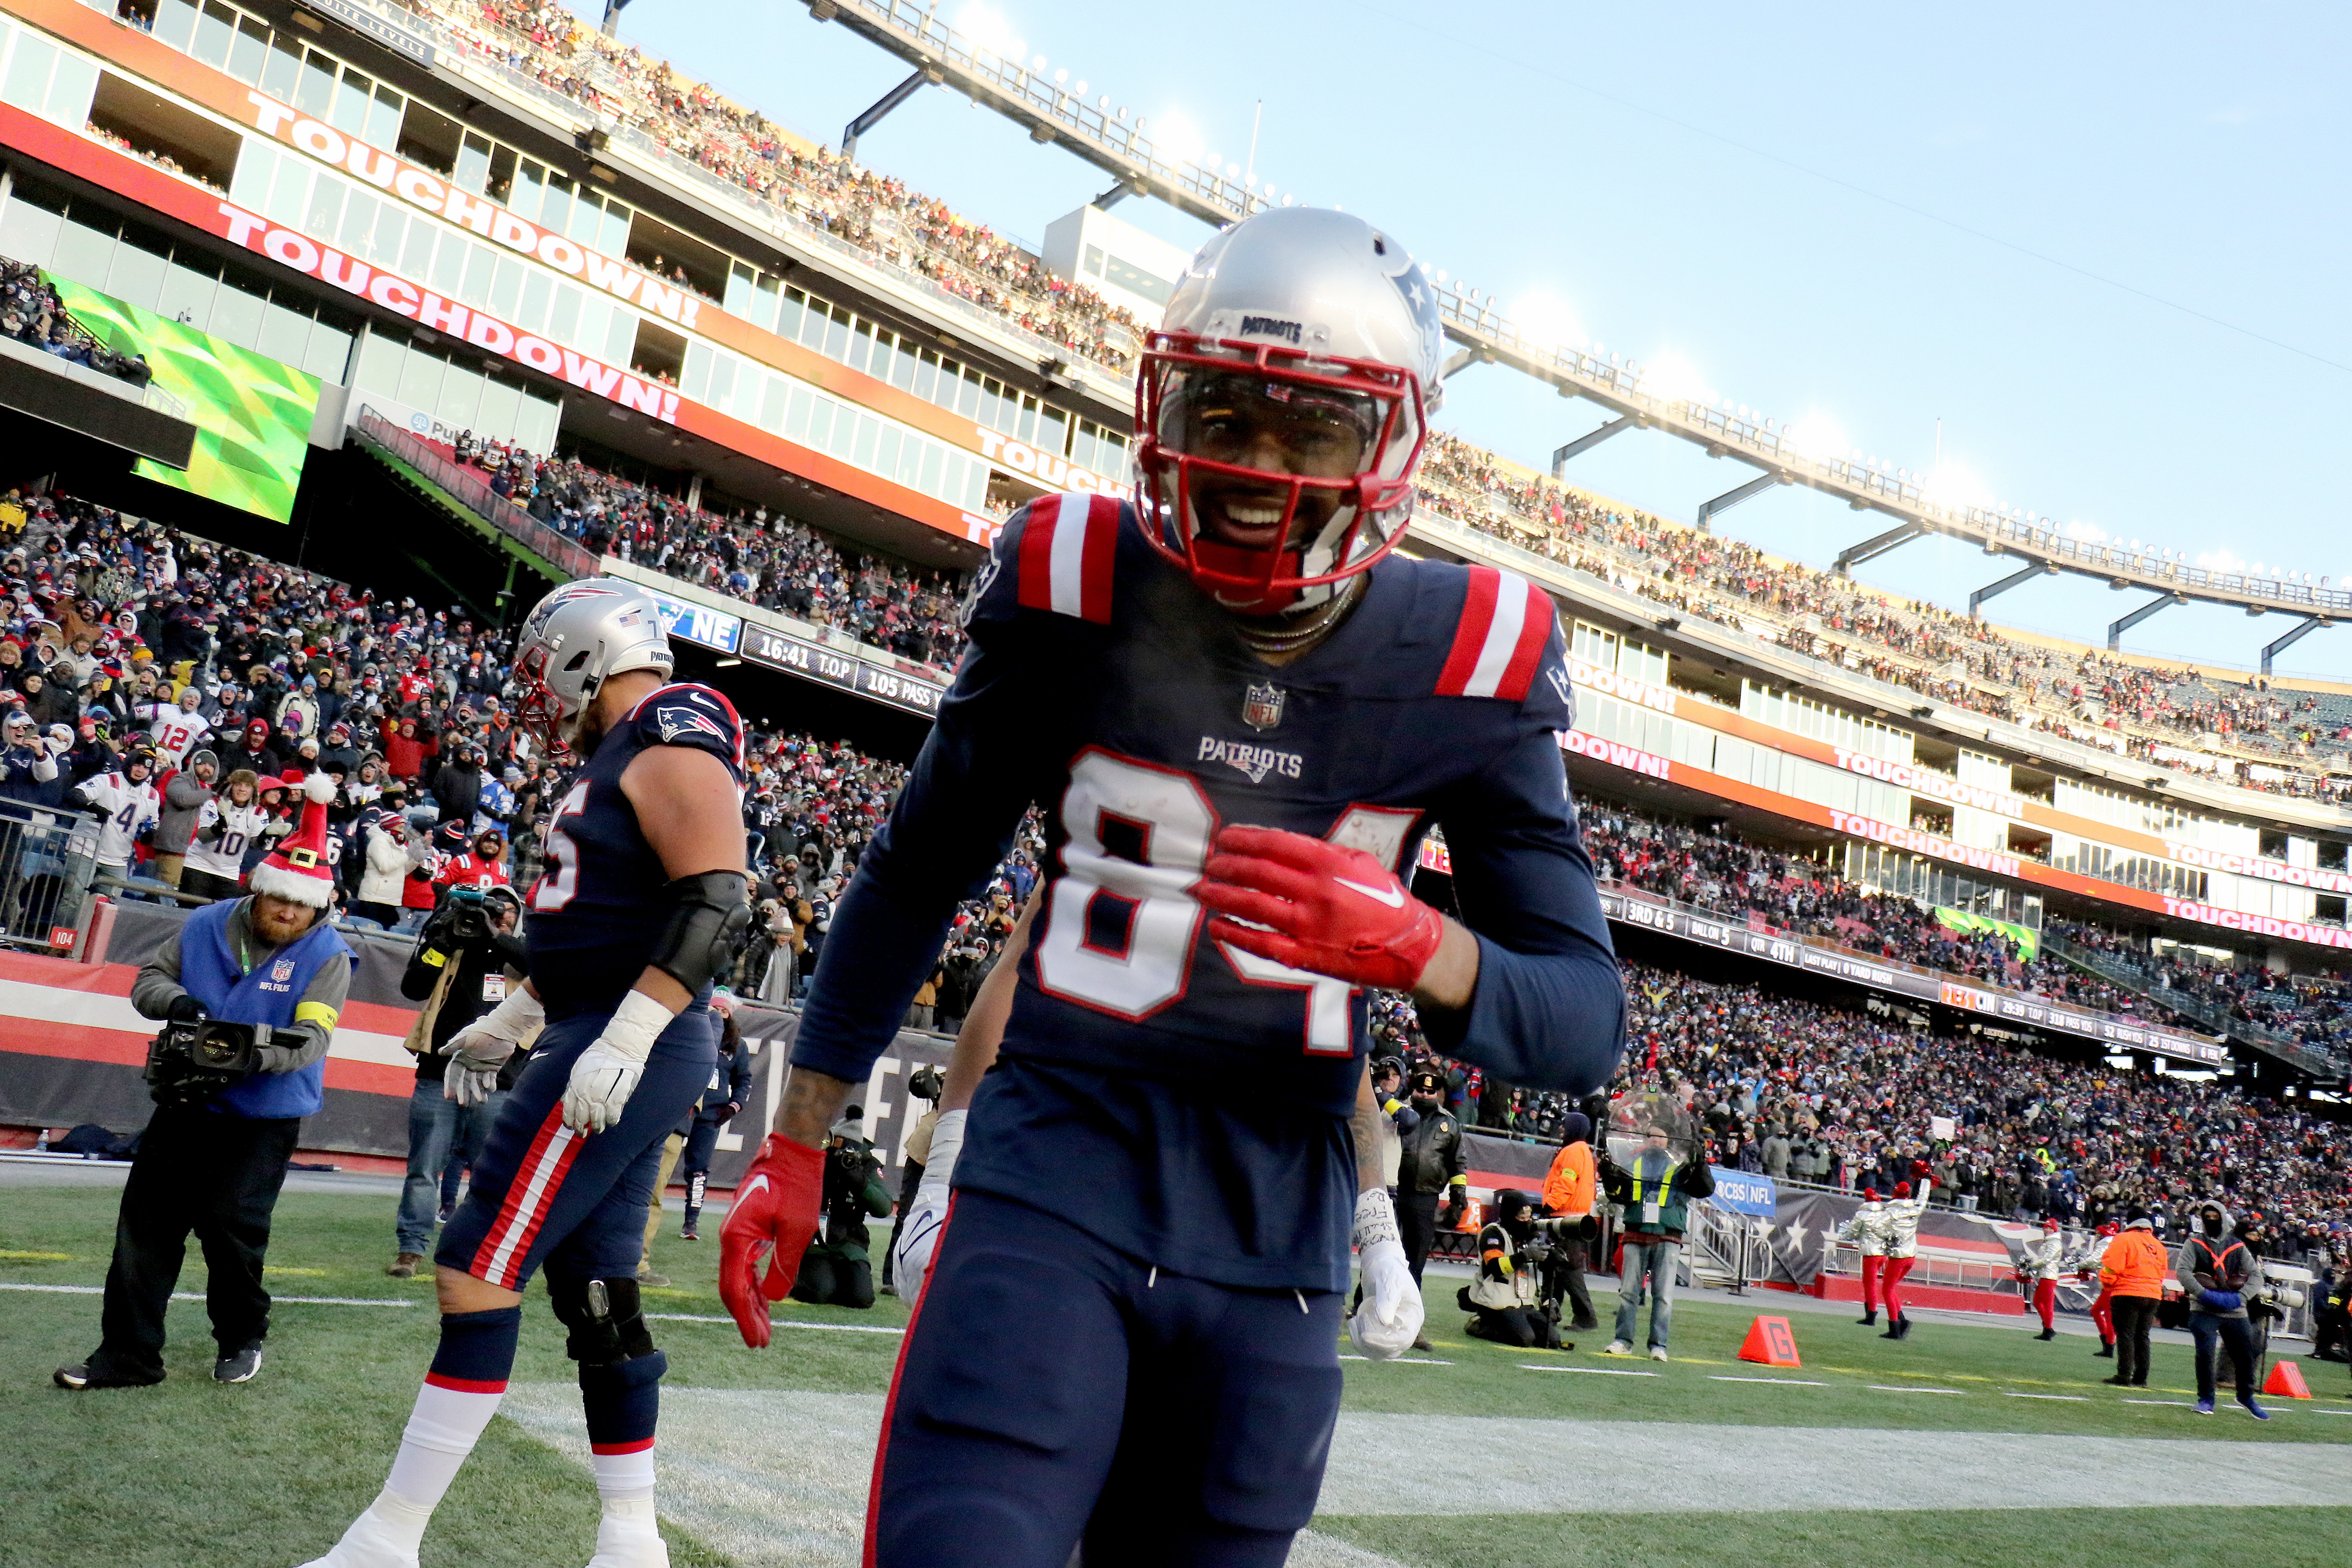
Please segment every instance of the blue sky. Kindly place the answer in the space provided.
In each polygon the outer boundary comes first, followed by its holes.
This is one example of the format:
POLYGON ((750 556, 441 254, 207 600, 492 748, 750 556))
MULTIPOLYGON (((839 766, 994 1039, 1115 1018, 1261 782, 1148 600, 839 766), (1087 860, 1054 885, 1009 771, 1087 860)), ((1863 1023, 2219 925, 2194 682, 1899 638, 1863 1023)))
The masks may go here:
MULTIPOLYGON (((2352 579, 2347 503, 2325 458, 2352 414, 2352 305, 2340 281, 2351 224, 2343 197, 2352 12, 2339 6, 1600 6, 1581 3, 1416 8, 1402 0, 1200 0, 1170 8, 996 0, 992 9, 1029 49, 1163 127, 1181 114, 1221 157, 1244 161, 1255 102, 1265 100, 1255 169, 1281 190, 1374 216, 1424 258, 1515 305, 1540 300, 1591 341, 1649 363, 1676 353, 1714 390, 1780 419, 1829 419, 1856 448, 1916 470, 1943 454, 2000 500, 2157 546, 2352 579)), ((824 142, 905 73, 897 60, 790 0, 635 0, 622 31, 733 97, 824 142)), ((1100 173, 950 92, 921 92, 860 143, 865 161, 1028 241, 1107 184, 1100 173)), ((1601 417, 1499 367, 1473 367, 1450 383, 1444 422, 1464 437, 1533 464, 1601 417)), ((1578 459, 1571 479, 1682 521, 1753 472, 1661 437, 1628 435, 1578 459)), ((1834 501, 1792 488, 1755 499, 1723 519, 1725 531, 1817 566, 1875 527, 1834 501)), ((2142 622, 2124 646, 2187 661, 2249 665, 2292 621, 2188 605, 2142 622)), ((2059 576, 2027 584, 1995 602, 2001 621, 2092 642, 2141 597, 2059 576)), ((1867 583, 1953 605, 2014 565, 1934 540, 1915 543, 1859 570, 1867 583)), ((2311 635, 2280 658, 2280 670, 2352 680, 2352 626, 2311 635)), ((1187 245, 1207 230, 1171 210, 1130 199, 1119 214, 1187 245)), ((971 0, 940 0, 953 23, 971 0)))

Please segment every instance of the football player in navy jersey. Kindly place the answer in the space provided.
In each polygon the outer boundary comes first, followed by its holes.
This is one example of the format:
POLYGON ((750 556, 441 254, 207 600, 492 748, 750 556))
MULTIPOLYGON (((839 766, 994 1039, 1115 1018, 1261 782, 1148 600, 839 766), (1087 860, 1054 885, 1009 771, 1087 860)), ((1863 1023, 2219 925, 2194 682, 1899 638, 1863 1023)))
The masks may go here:
POLYGON ((673 659, 655 601, 641 590, 604 579, 559 587, 531 611, 518 641, 520 718, 559 760, 578 763, 549 826, 546 870, 528 896, 529 983, 448 1042, 450 1089, 488 1089, 520 1041, 536 1034, 536 1045, 474 1167, 470 1193, 436 1252, 442 1337, 383 1490, 314 1568, 414 1568, 424 1527, 499 1402, 515 1357, 523 1288, 541 1267, 579 1374, 603 1515, 591 1568, 667 1568, 654 1510, 653 1446, 663 1353, 654 1346, 639 1308, 635 1272, 661 1145, 709 1081, 719 1027, 709 1005, 711 977, 730 966, 749 921, 740 806, 743 766, 741 725, 724 696, 702 685, 667 683, 673 659))
POLYGON ((1348 1327, 1367 1355, 1396 1355, 1422 1320, 1377 1166, 1366 1074, 1366 989, 1412 993, 1433 1045, 1519 1084, 1582 1095, 1607 1079, 1621 1053, 1623 993, 1569 795, 1558 737, 1572 721, 1562 642, 1549 601, 1516 575, 1390 554, 1408 519, 1444 348, 1433 288, 1396 241, 1355 216, 1294 207, 1256 215, 1210 240, 1181 281, 1139 372, 1137 506, 1076 494, 1041 499, 1009 521, 965 611, 970 647, 905 789, 841 902, 807 1002, 778 1117, 722 1230, 721 1295, 756 1347, 816 1225, 816 1144, 894 1033, 960 900, 992 868, 1033 800, 1046 811, 1048 859, 996 1058, 947 1142, 954 1191, 891 1391, 869 1503, 866 1560, 883 1568, 1062 1568, 1081 1541, 1089 1563, 1279 1565, 1313 1510, 1342 1387, 1336 1350, 1352 1243, 1363 1254, 1365 1304, 1348 1327), (1431 825, 1445 829, 1463 921, 1413 899, 1403 877, 1431 825))

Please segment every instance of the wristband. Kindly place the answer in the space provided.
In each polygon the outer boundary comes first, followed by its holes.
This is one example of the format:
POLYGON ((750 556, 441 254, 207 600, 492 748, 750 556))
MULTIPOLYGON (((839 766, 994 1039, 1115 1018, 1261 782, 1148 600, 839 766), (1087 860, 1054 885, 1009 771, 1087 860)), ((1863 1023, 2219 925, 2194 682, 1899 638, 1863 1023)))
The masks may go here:
POLYGON ((1391 1199, 1385 1187, 1374 1187, 1360 1193, 1355 1207, 1350 1240, 1352 1246, 1360 1250, 1383 1241, 1398 1243, 1400 1237, 1391 1199))

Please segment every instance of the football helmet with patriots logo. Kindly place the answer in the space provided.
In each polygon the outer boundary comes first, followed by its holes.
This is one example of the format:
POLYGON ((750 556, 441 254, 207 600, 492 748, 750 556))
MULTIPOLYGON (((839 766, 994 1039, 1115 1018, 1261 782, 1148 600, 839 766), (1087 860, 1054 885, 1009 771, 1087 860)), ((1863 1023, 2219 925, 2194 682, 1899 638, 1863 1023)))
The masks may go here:
POLYGON ((657 602, 644 588, 613 579, 584 579, 556 588, 539 602, 525 621, 518 641, 514 677, 522 689, 517 721, 558 759, 571 755, 581 741, 583 722, 599 689, 611 676, 649 668, 667 678, 675 666, 657 602))
POLYGON ((1146 538, 1229 610, 1257 616, 1301 609, 1328 600, 1344 580, 1367 570, 1402 537, 1415 496, 1412 483, 1441 394, 1444 342, 1435 285, 1398 241, 1356 216, 1314 208, 1280 208, 1249 216, 1207 242, 1178 283, 1160 329, 1147 339, 1139 376, 1137 468, 1146 538))

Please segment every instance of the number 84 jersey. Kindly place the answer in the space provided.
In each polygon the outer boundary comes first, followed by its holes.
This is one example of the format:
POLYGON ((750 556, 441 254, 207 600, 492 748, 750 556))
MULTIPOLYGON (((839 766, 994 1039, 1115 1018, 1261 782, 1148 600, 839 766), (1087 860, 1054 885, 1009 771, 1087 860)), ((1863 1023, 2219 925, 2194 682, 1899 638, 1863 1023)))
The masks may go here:
POLYGON ((1344 983, 1295 971, 1215 942, 1192 891, 1219 828, 1240 823, 1335 838, 1405 872, 1431 826, 1445 830, 1462 920, 1481 938, 1480 980, 1472 1007, 1427 1023, 1433 1044, 1521 1084, 1585 1092, 1616 1064, 1622 993, 1567 786, 1558 736, 1573 721, 1561 639, 1547 596, 1512 574, 1391 556, 1372 569, 1355 610, 1328 640, 1281 668, 1257 659, 1224 613, 1143 539, 1132 510, 1104 498, 1041 499, 1007 524, 966 612, 971 646, 906 789, 836 913, 794 1050, 794 1062, 861 1081, 933 962, 953 903, 992 867, 1032 800, 1046 808, 1045 889, 1001 1052, 1024 1068, 1293 1110, 1328 1124, 1352 1110, 1365 1037, 1365 998, 1344 983))

